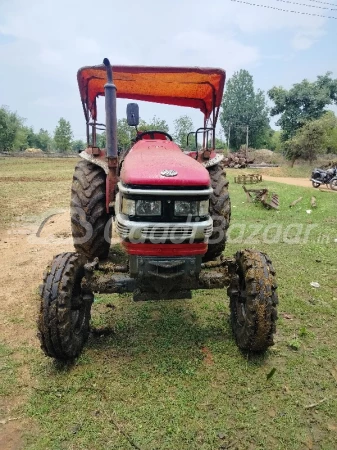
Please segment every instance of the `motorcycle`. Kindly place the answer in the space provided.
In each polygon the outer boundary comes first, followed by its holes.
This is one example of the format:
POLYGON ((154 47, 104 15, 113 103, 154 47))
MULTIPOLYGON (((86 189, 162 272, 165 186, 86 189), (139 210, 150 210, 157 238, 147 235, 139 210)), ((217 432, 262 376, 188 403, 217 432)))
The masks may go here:
POLYGON ((314 188, 317 188, 324 184, 328 186, 333 190, 337 190, 337 167, 335 167, 327 170, 316 168, 313 171, 311 177, 312 184, 314 188))

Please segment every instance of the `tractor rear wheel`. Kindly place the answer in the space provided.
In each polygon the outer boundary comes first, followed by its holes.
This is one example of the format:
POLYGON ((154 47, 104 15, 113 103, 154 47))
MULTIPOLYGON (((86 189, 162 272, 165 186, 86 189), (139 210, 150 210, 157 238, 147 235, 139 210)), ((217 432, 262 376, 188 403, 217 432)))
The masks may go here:
POLYGON ((230 285, 227 292, 230 299, 231 321, 233 332, 235 336, 238 347, 243 350, 251 352, 264 352, 269 347, 274 345, 273 336, 276 331, 277 311, 278 297, 276 292, 277 288, 274 269, 268 256, 257 251, 247 250, 236 252, 235 258, 236 262, 234 273, 232 273, 230 285))
POLYGON ((61 360, 71 360, 79 355, 88 337, 89 333, 90 311, 94 296, 91 291, 82 287, 82 280, 84 276, 84 259, 82 255, 68 252, 56 256, 45 272, 43 283, 40 289, 41 303, 40 312, 38 320, 38 336, 40 340, 41 346, 46 355, 61 360))
POLYGON ((229 226, 231 213, 231 206, 228 189, 229 182, 226 178, 226 173, 220 164, 208 168, 213 190, 210 200, 210 214, 213 219, 213 232, 209 240, 207 253, 203 256, 203 261, 210 261, 220 256, 225 249, 226 241, 226 233, 229 226))
POLYGON ((84 255, 91 261, 96 257, 103 259, 107 258, 110 246, 111 230, 111 225, 109 216, 106 211, 106 175, 103 169, 85 160, 81 160, 76 166, 75 169, 71 191, 71 227, 75 250, 84 255))

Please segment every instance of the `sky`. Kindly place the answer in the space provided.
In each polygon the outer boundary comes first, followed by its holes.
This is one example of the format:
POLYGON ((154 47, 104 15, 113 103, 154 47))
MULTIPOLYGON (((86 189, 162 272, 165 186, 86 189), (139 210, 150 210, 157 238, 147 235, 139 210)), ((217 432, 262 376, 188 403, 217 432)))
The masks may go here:
MULTIPOLYGON (((305 78, 312 80, 330 70, 337 78, 337 20, 279 11, 227 0, 200 1, 196 0, 130 0, 119 2, 112 0, 80 0, 0 0, 0 105, 5 105, 26 119, 26 124, 34 127, 37 132, 41 127, 53 133, 59 119, 63 117, 71 122, 75 139, 85 139, 85 123, 76 80, 77 70, 83 66, 101 64, 104 57, 108 57, 112 64, 220 67, 226 70, 227 78, 240 69, 246 69, 253 75, 255 87, 267 91, 275 85, 287 88, 305 78)), ((298 11, 337 17, 337 0, 330 0, 325 3, 312 0, 297 0, 293 2, 276 0, 251 0, 251 3, 298 11), (312 6, 335 9, 319 9, 312 6)), ((174 119, 184 114, 190 115, 196 127, 202 125, 203 117, 197 110, 142 102, 140 106, 140 116, 148 122, 154 115, 166 120, 173 132, 174 119)), ((118 100, 118 118, 125 117, 127 100, 118 100)), ((99 120, 104 120, 104 111, 101 107, 99 120)))

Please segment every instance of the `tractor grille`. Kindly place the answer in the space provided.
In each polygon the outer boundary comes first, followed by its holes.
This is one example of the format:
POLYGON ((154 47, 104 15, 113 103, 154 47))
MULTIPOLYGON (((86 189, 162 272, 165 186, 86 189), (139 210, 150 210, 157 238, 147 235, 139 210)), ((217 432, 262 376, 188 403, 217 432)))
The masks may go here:
POLYGON ((119 236, 124 239, 128 238, 128 237, 130 234, 131 229, 127 226, 123 224, 118 221, 116 221, 116 229, 119 236))
POLYGON ((210 219, 205 223, 189 223, 185 224, 163 223, 143 223, 120 220, 117 215, 115 223, 117 234, 123 239, 146 241, 156 241, 178 243, 183 241, 192 239, 201 240, 207 239, 211 236, 213 229, 213 225, 210 219))
POLYGON ((212 234, 213 229, 213 225, 212 224, 204 228, 204 230, 205 238, 209 238, 212 234))
POLYGON ((166 227, 153 227, 145 227, 141 229, 141 234, 144 239, 188 239, 192 237, 193 233, 193 227, 176 227, 172 226, 166 227))

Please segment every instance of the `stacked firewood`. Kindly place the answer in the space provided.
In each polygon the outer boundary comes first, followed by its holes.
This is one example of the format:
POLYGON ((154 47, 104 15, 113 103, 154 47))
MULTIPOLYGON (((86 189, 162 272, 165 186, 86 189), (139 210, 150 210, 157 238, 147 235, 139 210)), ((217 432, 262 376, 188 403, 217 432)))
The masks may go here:
POLYGON ((246 168, 248 164, 252 164, 255 160, 249 156, 247 157, 245 152, 236 152, 234 153, 230 153, 224 158, 223 162, 223 166, 226 167, 239 169, 242 168, 246 168))

